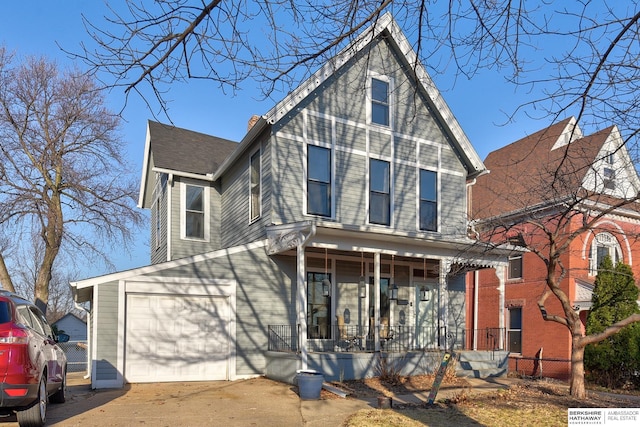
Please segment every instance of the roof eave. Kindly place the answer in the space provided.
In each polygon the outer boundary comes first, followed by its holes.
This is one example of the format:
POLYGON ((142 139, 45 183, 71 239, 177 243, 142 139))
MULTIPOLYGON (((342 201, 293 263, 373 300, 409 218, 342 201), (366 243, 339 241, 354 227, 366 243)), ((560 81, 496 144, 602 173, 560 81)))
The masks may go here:
POLYGON ((142 209, 145 205, 144 201, 146 196, 147 188, 147 179, 148 171, 150 160, 151 153, 150 142, 151 139, 150 134, 149 122, 147 122, 147 128, 145 144, 144 156, 143 161, 141 181, 140 187, 139 196, 137 207, 142 209))
POLYGON ((269 124, 264 115, 258 120, 240 142, 239 145, 231 155, 227 157, 217 170, 212 175, 211 181, 215 181, 221 177, 226 170, 232 165, 263 131, 269 124))

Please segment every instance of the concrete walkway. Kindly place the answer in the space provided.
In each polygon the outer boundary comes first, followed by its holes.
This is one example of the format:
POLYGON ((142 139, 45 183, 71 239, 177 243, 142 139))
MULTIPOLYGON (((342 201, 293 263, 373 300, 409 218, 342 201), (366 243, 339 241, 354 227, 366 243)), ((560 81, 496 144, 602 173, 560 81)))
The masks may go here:
MULTIPOLYGON (((89 382, 77 374, 69 374, 68 400, 65 404, 49 405, 47 425, 52 426, 173 426, 222 426, 226 427, 245 426, 308 426, 312 427, 329 426, 333 427, 343 425, 349 416, 361 409, 378 408, 377 398, 338 398, 304 401, 299 398, 293 386, 263 378, 235 381, 144 384, 133 384, 117 390, 91 390, 89 382)), ((483 380, 471 379, 469 393, 493 391, 510 385, 519 380, 501 378, 494 380, 483 380)), ((428 392, 393 396, 394 404, 427 402, 428 392)), ((446 399, 460 393, 462 389, 442 388, 436 399, 446 399)), ((18 423, 6 423, 1 426, 12 426, 18 423)))

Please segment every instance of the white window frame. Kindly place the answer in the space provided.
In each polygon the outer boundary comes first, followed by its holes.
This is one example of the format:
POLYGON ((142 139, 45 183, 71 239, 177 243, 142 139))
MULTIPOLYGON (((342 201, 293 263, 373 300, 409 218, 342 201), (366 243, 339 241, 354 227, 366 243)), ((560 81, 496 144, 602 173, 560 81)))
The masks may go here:
POLYGON ((180 235, 181 239, 186 240, 208 242, 210 237, 210 209, 209 205, 210 195, 210 187, 208 186, 196 184, 188 182, 180 182, 180 235), (203 188, 203 208, 204 234, 203 238, 190 237, 186 236, 186 194, 187 186, 198 187, 203 188))
POLYGON ((416 195, 417 199, 417 229, 423 232, 438 232, 440 228, 440 187, 439 183, 440 177, 438 172, 430 169, 422 168, 417 168, 417 181, 416 185, 417 193, 416 195), (421 213, 422 215, 422 200, 435 203, 435 230, 429 230, 422 228, 421 213), (435 184, 436 198, 434 201, 426 199, 422 199, 422 182, 421 178, 423 172, 427 172, 435 174, 435 184))
POLYGON ((369 157, 367 166, 368 170, 368 204, 367 208, 368 216, 368 224, 385 227, 390 227, 393 223, 394 198, 393 189, 394 191, 393 182, 393 162, 388 160, 381 159, 373 157, 369 157), (389 191, 388 195, 389 199, 389 215, 388 213, 389 224, 384 224, 371 221, 371 207, 372 199, 371 195, 373 191, 371 187, 372 177, 371 165, 372 161, 377 161, 387 163, 389 172, 388 181, 389 191))
POLYGON ((523 307, 519 306, 512 307, 508 307, 507 311, 508 321, 509 326, 507 332, 507 346, 508 350, 516 354, 522 354, 523 336, 524 319, 523 312, 524 312, 523 307), (511 333, 519 332, 520 336, 519 341, 520 348, 520 352, 516 352, 511 350, 511 333), (511 318, 511 314, 513 310, 519 310, 520 316, 520 328, 517 328, 512 325, 511 318))
POLYGON ((252 223, 261 218, 262 214, 262 156, 261 149, 259 148, 249 156, 249 223, 252 223), (254 186, 253 177, 253 160, 255 156, 258 156, 258 182, 254 186), (257 193, 258 213, 253 213, 253 206, 254 188, 256 185, 258 189, 257 193))
POLYGON ((513 255, 515 256, 510 256, 508 259, 509 265, 508 263, 507 276, 508 280, 520 280, 523 278, 524 268, 523 255, 513 255), (520 275, 518 276, 512 276, 512 262, 519 259, 520 265, 520 275))
POLYGON ((590 245, 589 252, 589 274, 593 276, 597 275, 598 265, 598 248, 606 248, 614 265, 618 262, 622 262, 624 261, 621 247, 615 236, 607 232, 602 232, 595 235, 590 245))
POLYGON ((386 129, 394 129, 394 116, 393 112, 395 103, 394 96, 394 81, 391 77, 369 70, 367 77, 367 100, 366 104, 367 120, 368 124, 386 129), (372 104, 374 102, 372 92, 372 80, 374 79, 388 83, 388 125, 377 123, 373 121, 372 104))
POLYGON ((334 150, 331 145, 317 144, 308 143, 304 145, 305 156, 304 169, 304 214, 308 216, 331 219, 334 219, 335 215, 335 175, 334 166, 335 168, 334 150), (309 156, 309 147, 311 146, 328 150, 330 166, 329 167, 329 180, 330 178, 329 187, 330 194, 329 201, 329 215, 324 215, 310 212, 308 200, 309 194, 309 172, 308 168, 309 156))

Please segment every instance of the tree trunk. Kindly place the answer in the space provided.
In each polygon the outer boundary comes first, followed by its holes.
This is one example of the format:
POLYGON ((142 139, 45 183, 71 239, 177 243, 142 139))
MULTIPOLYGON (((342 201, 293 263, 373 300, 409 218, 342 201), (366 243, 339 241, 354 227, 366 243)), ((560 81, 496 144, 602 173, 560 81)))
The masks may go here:
POLYGON ((584 355, 585 347, 579 336, 574 335, 572 339, 571 364, 570 393, 570 395, 578 399, 584 399, 586 396, 584 376, 584 355))
POLYGON ((4 257, 0 253, 0 285, 2 285, 2 288, 6 290, 11 292, 15 292, 15 289, 9 273, 4 260, 4 257))

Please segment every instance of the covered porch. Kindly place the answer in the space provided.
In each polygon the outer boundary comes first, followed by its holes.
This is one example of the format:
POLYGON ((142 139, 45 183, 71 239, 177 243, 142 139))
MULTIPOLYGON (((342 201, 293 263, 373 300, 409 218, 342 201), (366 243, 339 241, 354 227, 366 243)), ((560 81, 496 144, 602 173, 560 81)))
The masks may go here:
POLYGON ((333 371, 372 376, 375 364, 382 358, 398 358, 401 354, 407 366, 421 366, 426 373, 434 362, 436 367, 441 355, 446 349, 499 352, 504 349, 504 329, 498 325, 492 330, 475 331, 467 326, 465 299, 465 274, 472 269, 491 267, 502 269, 506 267, 511 248, 490 250, 470 239, 446 241, 418 236, 365 232, 330 225, 304 223, 269 227, 269 253, 296 256, 297 273, 294 318, 279 325, 269 325, 268 364, 289 360, 295 362, 296 370, 337 364, 333 371), (354 366, 368 366, 368 369, 354 369, 354 366))

